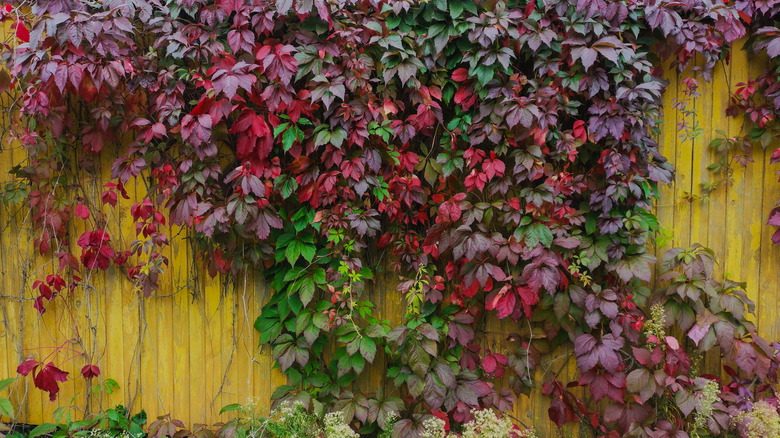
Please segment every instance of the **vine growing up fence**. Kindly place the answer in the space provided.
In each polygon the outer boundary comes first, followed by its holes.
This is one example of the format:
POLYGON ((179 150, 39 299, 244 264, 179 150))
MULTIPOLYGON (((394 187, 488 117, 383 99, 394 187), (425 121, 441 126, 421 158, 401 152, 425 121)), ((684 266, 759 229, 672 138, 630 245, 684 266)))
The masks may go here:
MULTIPOLYGON (((748 419, 757 400, 773 400, 779 349, 760 338, 746 315, 753 307, 738 283, 715 280, 713 253, 697 246, 669 251, 662 261, 661 290, 648 289, 654 258, 646 246, 660 225, 651 211, 658 185, 672 181, 672 168, 655 143, 664 83, 661 62, 708 78, 715 63, 728 57, 733 42, 749 34, 749 48, 777 56, 780 31, 773 27, 776 2, 544 0, 535 1, 227 0, 41 1, 2 10, 2 18, 12 25, 15 40, 5 45, 0 85, 18 97, 13 135, 30 157, 16 168, 3 193, 6 203, 23 203, 32 210, 38 250, 60 260, 50 276, 35 283, 38 312, 80 286, 88 271, 119 269, 148 296, 167 267, 165 224, 184 225, 212 275, 260 267, 275 291, 254 325, 289 382, 274 393, 276 400, 298 400, 314 410, 340 409, 348 422, 365 434, 392 429, 396 436, 418 436, 432 414, 455 426, 471 421, 473 408, 509 409, 518 396, 538 384, 551 399, 549 416, 559 427, 573 421, 597 436, 727 436, 748 419), (398 277, 398 294, 407 304, 402 325, 393 328, 364 296, 365 287, 385 261, 398 277), (132 178, 145 181, 148 192, 131 203, 137 238, 130 248, 118 248, 107 230, 107 209, 118 207, 132 178), (533 374, 543 355, 561 346, 573 346, 579 376, 571 383, 550 375, 535 383, 533 374), (99 203, 78 195, 79 176, 93 169, 105 149, 120 150, 99 203), (380 355, 386 358, 392 391, 367 392, 356 380, 380 355), (697 357, 719 346, 732 380, 702 374, 697 357), (517 323, 495 343, 483 329, 486 314, 517 323), (68 235, 74 221, 89 229, 78 236, 68 235)), ((759 124, 750 134, 767 146, 774 137, 778 71, 773 70, 735 93, 732 110, 759 124)), ((19 368, 54 398, 67 372, 33 359, 19 368)))

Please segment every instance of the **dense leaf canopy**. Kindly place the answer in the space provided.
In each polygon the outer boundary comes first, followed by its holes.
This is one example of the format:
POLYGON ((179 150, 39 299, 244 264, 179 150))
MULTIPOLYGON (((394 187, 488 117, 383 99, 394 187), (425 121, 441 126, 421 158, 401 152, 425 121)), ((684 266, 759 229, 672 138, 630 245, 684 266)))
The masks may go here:
MULTIPOLYGON (((119 266, 148 296, 167 265, 165 223, 186 226, 212 275, 260 266, 276 291, 255 324, 290 383, 277 389, 275 397, 343 410, 351 423, 366 433, 393 427, 396 436, 415 436, 426 416, 436 412, 460 423, 470 420, 472 408, 510 409, 516 395, 529 391, 541 356, 560 346, 573 346, 583 393, 547 374, 542 388, 551 398, 550 417, 558 426, 576 420, 599 436, 714 436, 731 428, 729 415, 747 408, 769 388, 752 383, 776 381, 777 350, 758 337, 744 313, 752 305, 736 283, 714 281, 712 253, 699 247, 669 251, 661 265, 667 287, 652 293, 647 287, 655 260, 646 247, 659 225, 651 210, 658 184, 672 181, 672 167, 659 152, 656 138, 662 92, 661 62, 684 71, 700 55, 695 71, 706 79, 736 40, 751 32, 751 48, 780 54, 775 2, 547 0, 531 1, 383 0, 105 0, 38 0, 27 15, 9 7, 1 15, 14 24, 16 43, 7 45, 1 83, 21 93, 15 137, 29 151, 29 161, 15 170, 17 180, 4 191, 6 202, 27 202, 40 233, 35 246, 60 258, 58 271, 36 283, 38 311, 44 312, 47 302, 79 285, 83 271, 119 266), (114 248, 103 211, 127 196, 124 185, 136 177, 147 181, 148 193, 130 209, 139 239, 129 248, 114 248), (397 293, 408 305, 402 326, 391 327, 366 299, 364 288, 381 266, 390 266, 400 280, 397 293), (717 347, 742 371, 710 407, 700 402, 710 380, 691 368, 691 356, 717 347), (119 150, 99 206, 72 195, 81 172, 94 169, 102 150, 119 150), (381 354, 386 357, 394 398, 366 391, 354 380, 381 354), (514 330, 496 338, 483 330, 486 314, 515 321, 514 330), (69 241, 69 222, 88 221, 91 230, 69 241), (671 337, 673 325, 688 339, 671 337)), ((771 139, 780 103, 776 71, 758 79, 766 94, 746 86, 733 100, 733 114, 746 113, 771 139)), ((58 374, 42 389, 56 393, 58 374)))

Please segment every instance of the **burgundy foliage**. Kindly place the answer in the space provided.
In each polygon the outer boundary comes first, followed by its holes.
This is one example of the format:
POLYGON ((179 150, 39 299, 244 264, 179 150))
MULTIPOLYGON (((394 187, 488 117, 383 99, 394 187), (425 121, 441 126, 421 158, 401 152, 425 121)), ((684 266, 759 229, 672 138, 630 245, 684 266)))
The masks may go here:
MULTIPOLYGON (((750 2, 551 0, 538 1, 230 0, 106 0, 99 4, 74 0, 38 0, 27 17, 6 9, 0 19, 16 20, 17 45, 5 47, 8 84, 22 96, 14 133, 31 158, 14 173, 30 190, 25 198, 40 236, 35 243, 40 252, 59 256, 58 273, 36 284, 39 312, 59 294, 79 286, 85 271, 119 268, 149 297, 169 262, 163 254, 169 225, 184 226, 211 275, 261 267, 275 292, 254 324, 289 383, 276 389, 274 399, 322 403, 344 412, 347 421, 366 434, 392 428, 395 436, 416 436, 428 415, 439 416, 454 424, 470 421, 472 408, 510 409, 519 394, 528 393, 545 354, 572 345, 579 375, 565 383, 548 370, 541 388, 551 399, 548 415, 558 426, 577 421, 598 436, 681 437, 729 430, 728 416, 771 394, 777 379, 777 348, 759 337, 746 315, 753 307, 738 284, 714 279, 712 254, 701 247, 670 250, 661 261, 660 291, 647 290, 655 260, 645 248, 659 225, 651 210, 658 184, 672 181, 672 168, 659 151, 654 137, 664 85, 656 54, 669 57, 682 71, 700 54, 705 62, 696 67, 706 79, 733 42, 750 31, 756 47, 775 54, 777 32, 754 24, 774 14, 775 6, 750 2), (397 328, 378 318, 366 292, 379 266, 390 265, 399 281, 398 298, 407 304, 403 321, 397 328), (99 202, 89 202, 57 184, 54 175, 77 169, 93 172, 108 149, 118 154, 99 202), (699 373, 691 356, 718 348, 736 372, 731 383, 699 373), (106 209, 129 208, 137 238, 129 248, 114 248, 106 209), (394 396, 360 387, 355 378, 382 355, 394 396), (711 410, 698 402, 710 379, 716 381, 723 393, 711 410), (484 324, 489 315, 513 321, 509 332, 491 336, 484 324), (126 185, 137 178, 147 181, 148 192, 126 204, 126 185), (68 224, 74 220, 89 225, 72 247, 68 224), (646 328, 649 308, 662 309, 665 319, 653 314, 653 329, 646 328), (668 416, 654 415, 660 404, 675 407, 668 416)), ((738 90, 735 105, 755 121, 773 120, 774 72, 762 80, 767 104, 749 87, 738 90)), ((67 375, 49 363, 35 374, 35 385, 54 396, 67 375)), ((98 368, 87 364, 80 373, 87 379, 99 376, 98 368)), ((42 365, 27 361, 18 370, 25 375, 42 365)))

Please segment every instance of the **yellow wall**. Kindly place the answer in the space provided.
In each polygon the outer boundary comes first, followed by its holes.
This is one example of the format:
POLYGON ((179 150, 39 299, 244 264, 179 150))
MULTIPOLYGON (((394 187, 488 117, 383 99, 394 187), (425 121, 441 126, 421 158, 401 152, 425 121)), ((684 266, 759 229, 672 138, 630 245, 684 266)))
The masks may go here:
MULTIPOLYGON (((91 397, 92 411, 122 403, 134 410, 144 408, 151 417, 168 413, 188 424, 219 422, 218 410, 228 403, 245 402, 253 396, 266 405, 274 387, 284 383, 282 375, 271 369, 270 355, 257 349, 257 334, 251 326, 269 292, 260 279, 251 274, 232 278, 211 278, 192 264, 193 253, 180 229, 168 230, 174 241, 166 254, 172 262, 155 297, 141 298, 114 267, 87 280, 95 289, 79 290, 70 299, 76 312, 71 315, 56 300, 42 317, 33 309, 31 282, 57 270, 54 261, 35 256, 27 210, 2 207, 0 211, 0 379, 16 375, 15 368, 29 353, 40 359, 53 347, 75 338, 74 321, 85 349, 102 371, 100 378, 114 378, 122 387, 116 394, 91 397)), ((684 192, 699 193, 698 183, 711 178, 706 167, 711 161, 708 145, 717 128, 736 134, 741 130, 742 121, 725 117, 724 110, 728 97, 728 87, 762 71, 761 60, 748 66, 746 53, 736 50, 730 65, 718 65, 713 82, 700 84, 702 96, 693 103, 704 134, 694 142, 679 143, 676 124, 681 115, 671 105, 680 88, 677 74, 669 74, 671 83, 665 98, 666 118, 663 125, 662 150, 677 167, 677 182, 663 189, 657 212, 663 227, 673 230, 674 239, 667 247, 687 245, 698 242, 715 250, 722 262, 721 272, 748 283, 749 296, 758 303, 757 321, 761 334, 771 339, 780 339, 778 311, 780 248, 771 244, 772 227, 765 225, 768 212, 780 197, 775 166, 768 163, 769 152, 756 151, 754 163, 735 172, 733 185, 713 193, 708 201, 685 202, 684 192)), ((17 420, 32 423, 50 421, 54 408, 73 404, 83 411, 88 390, 82 377, 65 383, 55 404, 33 386, 29 377, 12 386, 13 400, 22 405, 17 420)), ((519 400, 514 415, 527 424, 534 424, 546 436, 556 436, 546 416, 547 401, 538 394, 519 400)), ((109 215, 108 231, 119 248, 127 248, 134 237, 128 202, 123 200, 119 208, 102 210, 109 215)), ((383 278, 369 292, 387 319, 397 319, 401 313, 392 278, 383 278)), ((114 156, 106 152, 99 177, 85 179, 83 196, 96 206, 114 156)), ((8 181, 8 168, 25 160, 24 152, 16 146, 4 144, 0 153, 0 181, 8 181)), ((575 374, 569 352, 563 351, 542 365, 546 372, 556 372, 564 379, 575 374)), ((86 360, 64 352, 55 361, 75 378, 86 360)), ((381 381, 384 367, 380 362, 371 371, 367 390, 381 381)), ((146 191, 141 181, 130 184, 131 195, 146 191)), ((717 358, 707 358, 711 366, 717 363, 717 358)))

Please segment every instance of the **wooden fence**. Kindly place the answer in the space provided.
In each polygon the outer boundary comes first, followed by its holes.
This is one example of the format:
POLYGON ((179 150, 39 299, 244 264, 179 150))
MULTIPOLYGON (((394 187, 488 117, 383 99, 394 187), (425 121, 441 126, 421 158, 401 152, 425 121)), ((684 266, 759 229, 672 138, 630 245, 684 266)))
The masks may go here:
MULTIPOLYGON (((55 271, 57 262, 36 255, 27 209, 0 207, 0 379, 16 375, 16 366, 29 354, 42 359, 53 348, 80 336, 84 348, 102 371, 100 378, 116 379, 121 388, 112 394, 91 394, 83 378, 76 378, 64 384, 57 401, 51 403, 45 393, 33 388, 29 377, 12 386, 12 400, 21 406, 16 420, 31 423, 49 422, 56 407, 73 405, 83 410, 87 401, 93 410, 122 403, 134 410, 144 408, 151 417, 168 413, 188 424, 217 422, 222 405, 254 399, 265 407, 275 387, 286 382, 273 367, 269 352, 259 350, 253 322, 269 294, 259 275, 211 278, 193 264, 193 253, 182 230, 171 228, 172 244, 166 254, 172 262, 158 292, 150 298, 141 298, 117 269, 95 274, 88 281, 94 288, 79 290, 72 301, 74 314, 54 303, 42 317, 33 307, 32 281, 55 271)), ((729 87, 763 71, 765 60, 750 60, 742 50, 735 50, 730 64, 718 65, 712 82, 700 84, 701 96, 690 103, 703 134, 693 141, 680 142, 676 126, 683 115, 671 107, 675 98, 680 97, 682 75, 669 73, 670 84, 665 97, 665 116, 661 136, 662 150, 677 168, 676 183, 663 188, 657 211, 662 226, 674 234, 666 248, 699 242, 718 253, 721 273, 748 283, 748 294, 758 305, 756 319, 760 333, 771 339, 780 339, 780 323, 778 316, 780 247, 771 244, 772 227, 766 225, 766 217, 780 197, 775 165, 769 165, 769 153, 756 151, 755 162, 736 170, 733 185, 716 190, 707 200, 688 201, 686 193, 699 193, 699 183, 712 179, 707 167, 713 160, 708 145, 718 128, 734 135, 742 130, 742 121, 725 116, 729 87)), ((543 436, 559 436, 546 417, 547 400, 536 391, 530 398, 523 397, 516 405, 515 415, 525 423, 535 425, 543 436)), ((108 232, 122 249, 134 239, 128 201, 120 200, 120 208, 104 210, 110 215, 108 232)), ((373 301, 391 321, 402 315, 392 278, 381 278, 370 292, 373 301)), ((83 196, 96 204, 114 158, 107 150, 98 175, 82 180, 83 196)), ((0 181, 7 181, 9 168, 25 161, 25 152, 16 145, 2 144, 0 152, 0 181)), ((573 375, 574 367, 565 352, 543 367, 567 377, 573 375)), ((372 368, 365 384, 370 388, 381 383, 385 367, 380 363, 372 368)), ((85 361, 78 356, 62 366, 75 377, 85 361)), ((131 197, 146 190, 141 181, 130 184, 131 197)), ((58 364, 68 359, 67 352, 59 354, 58 364)), ((709 358, 710 366, 718 359, 709 358)))

